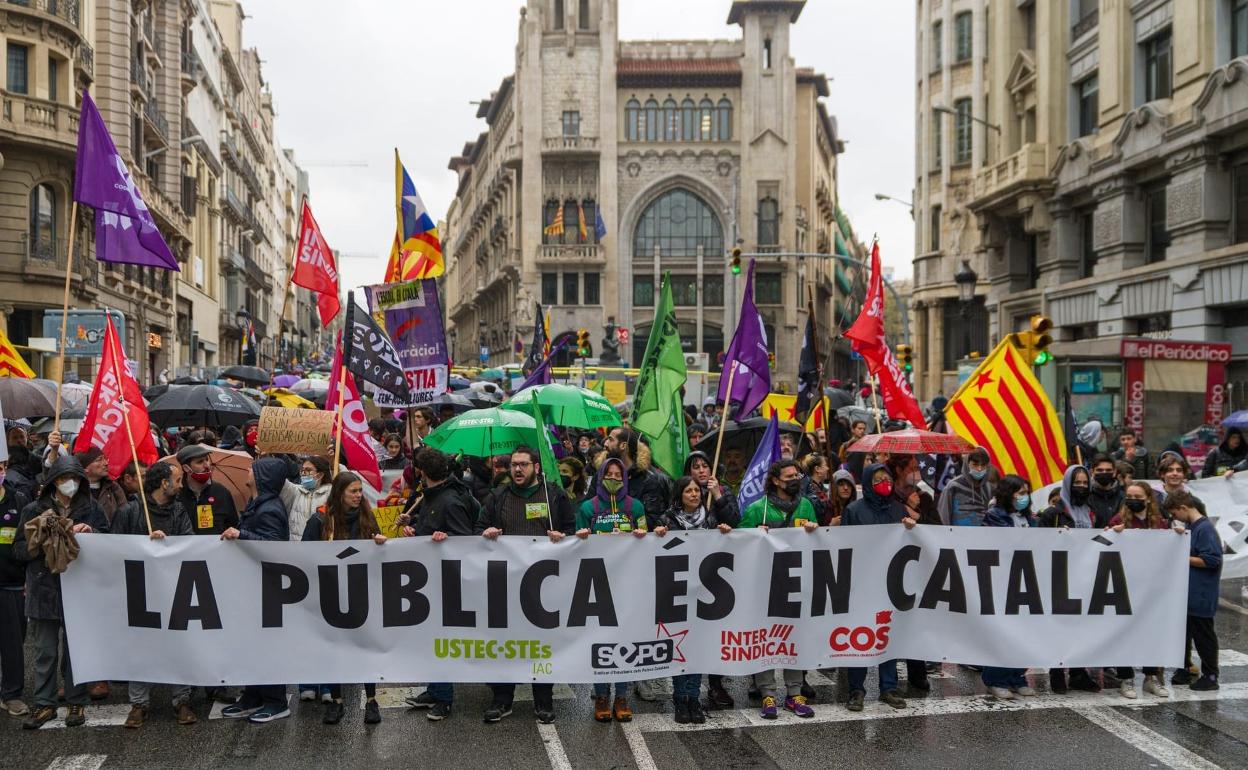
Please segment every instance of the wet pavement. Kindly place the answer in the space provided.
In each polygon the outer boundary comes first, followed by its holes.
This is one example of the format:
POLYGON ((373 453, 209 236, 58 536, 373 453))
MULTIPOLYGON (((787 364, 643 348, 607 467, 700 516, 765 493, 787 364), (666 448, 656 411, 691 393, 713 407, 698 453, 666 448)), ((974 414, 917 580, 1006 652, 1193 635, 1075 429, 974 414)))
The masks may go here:
POLYGON ((396 686, 379 689, 383 723, 364 726, 360 688, 349 688, 347 716, 339 726, 323 726, 320 703, 299 703, 292 687, 292 717, 260 726, 218 718, 220 707, 196 700, 201 723, 186 728, 175 724, 164 688, 157 688, 148 724, 136 731, 122 728, 127 711, 124 686, 115 686, 109 699, 89 708, 87 726, 66 729, 58 719, 37 732, 22 731, 19 718, 0 717, 0 768, 83 770, 134 768, 271 768, 275 770, 332 767, 654 768, 818 768, 822 767, 959 768, 1153 768, 1248 768, 1248 583, 1225 581, 1217 624, 1221 648, 1222 690, 1208 694, 1172 686, 1173 697, 1163 700, 1142 693, 1134 702, 1121 698, 1115 686, 1100 693, 1051 694, 1044 672, 1028 673, 1039 697, 1003 703, 987 697, 976 673, 954 666, 945 666, 926 699, 911 699, 904 711, 877 703, 874 676, 868 680, 867 710, 855 715, 837 702, 836 672, 810 675, 817 695, 814 718, 802 720, 785 713, 776 721, 763 721, 747 695, 745 678, 731 679, 730 691, 741 709, 717 712, 702 726, 674 724, 670 702, 632 701, 638 717, 631 723, 602 725, 593 722, 588 685, 556 688, 556 724, 539 726, 533 719, 531 698, 519 687, 514 714, 499 724, 483 725, 480 716, 488 704, 488 689, 481 684, 459 687, 453 717, 438 724, 403 706, 403 697, 423 688, 396 686))

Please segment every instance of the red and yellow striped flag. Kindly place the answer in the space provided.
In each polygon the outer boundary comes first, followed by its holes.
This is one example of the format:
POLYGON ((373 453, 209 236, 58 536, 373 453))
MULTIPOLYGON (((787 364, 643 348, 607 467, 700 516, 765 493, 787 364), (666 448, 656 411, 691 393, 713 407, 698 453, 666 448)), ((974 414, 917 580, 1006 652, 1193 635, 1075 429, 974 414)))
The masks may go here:
POLYGON ((1031 369, 1014 346, 1003 340, 983 361, 951 399, 945 411, 947 423, 957 435, 988 450, 996 467, 1004 474, 1015 474, 1029 480, 1032 489, 1061 480, 1066 466, 1066 441, 1060 420, 1031 369))
POLYGON ((35 378, 35 373, 30 368, 20 354, 13 346, 3 331, 0 331, 0 376, 10 376, 22 378, 35 378))

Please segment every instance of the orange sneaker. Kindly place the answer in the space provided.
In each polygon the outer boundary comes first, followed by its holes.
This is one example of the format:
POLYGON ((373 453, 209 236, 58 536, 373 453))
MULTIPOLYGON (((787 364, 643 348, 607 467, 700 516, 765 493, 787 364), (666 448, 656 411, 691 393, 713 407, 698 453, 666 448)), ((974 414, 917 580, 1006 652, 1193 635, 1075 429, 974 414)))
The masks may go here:
POLYGON ((626 698, 622 697, 617 697, 614 702, 613 707, 613 711, 614 719, 619 722, 630 722, 633 717, 633 713, 626 698))

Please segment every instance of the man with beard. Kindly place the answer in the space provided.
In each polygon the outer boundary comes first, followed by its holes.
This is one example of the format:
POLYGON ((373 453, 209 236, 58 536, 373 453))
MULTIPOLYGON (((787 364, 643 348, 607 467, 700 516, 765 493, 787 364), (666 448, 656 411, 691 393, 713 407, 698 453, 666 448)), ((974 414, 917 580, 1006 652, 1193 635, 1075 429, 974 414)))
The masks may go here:
MULTIPOLYGON (((603 445, 608 456, 617 457, 623 462, 628 474, 628 486, 633 497, 640 500, 648 517, 660 516, 666 511, 669 497, 670 479, 660 470, 652 465, 650 449, 640 438, 640 434, 628 428, 618 427, 612 429, 603 445)), ((604 458, 600 457, 595 465, 601 468, 604 458)))

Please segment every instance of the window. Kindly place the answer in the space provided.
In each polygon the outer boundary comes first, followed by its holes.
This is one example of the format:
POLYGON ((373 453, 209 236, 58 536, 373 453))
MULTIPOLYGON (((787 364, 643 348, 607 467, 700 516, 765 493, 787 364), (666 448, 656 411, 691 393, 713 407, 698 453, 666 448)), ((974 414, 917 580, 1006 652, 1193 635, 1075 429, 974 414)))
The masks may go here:
POLYGON ((972 12, 964 12, 955 15, 955 62, 964 62, 972 58, 972 12))
POLYGON ((1165 99, 1171 97, 1172 75, 1171 46, 1171 31, 1167 30, 1151 38, 1142 44, 1144 59, 1144 101, 1149 102, 1160 99, 1165 99))
POLYGON ((562 116, 562 132, 564 137, 578 137, 580 134, 580 116, 579 111, 563 111, 562 116))
POLYGON ((721 98, 717 106, 717 129, 719 141, 729 141, 732 137, 732 106, 730 101, 726 98, 721 98))
POLYGON ((934 112, 932 116, 933 136, 933 170, 941 170, 943 163, 943 150, 944 144, 943 131, 943 127, 945 120, 945 114, 934 112))
POLYGON ((1231 39, 1231 57, 1236 58, 1248 55, 1248 0, 1234 0, 1232 4, 1230 29, 1231 39))
POLYGON ((989 319, 984 303, 984 297, 976 297, 966 308, 958 301, 945 302, 942 306, 943 330, 942 369, 947 371, 956 369, 958 360, 967 356, 970 352, 977 351, 983 354, 989 350, 988 337, 989 319))
POLYGON ((779 244, 779 216, 778 201, 769 195, 759 201, 757 216, 758 246, 773 246, 779 244))
POLYGON ((657 247, 663 256, 695 256, 699 246, 706 255, 721 255, 724 250, 721 224, 713 210, 700 198, 688 190, 678 188, 665 193, 649 205, 639 220, 634 234, 633 247, 633 260, 651 259, 657 247))
MULTIPOLYGON (((781 273, 757 273, 755 277, 754 293, 756 304, 764 304, 777 305, 782 304, 781 273)), ((775 337, 769 336, 769 341, 775 337)))
POLYGON ((645 140, 652 142, 656 141, 660 129, 659 122, 659 107, 658 102, 652 98, 645 103, 645 140))
POLYGON ((1079 82, 1076 86, 1078 105, 1078 137, 1087 136, 1098 132, 1098 77, 1094 75, 1079 82))
POLYGON ((640 103, 635 99, 631 99, 626 103, 625 114, 625 137, 627 141, 640 141, 642 132, 639 128, 639 122, 641 118, 640 103))
POLYGON ((1080 265, 1080 275, 1083 279, 1093 275, 1096 258, 1094 243, 1094 214, 1089 212, 1079 217, 1081 242, 1080 265))
POLYGON ((677 275, 672 277, 672 292, 674 305, 681 306, 693 307, 698 305, 698 289, 696 276, 688 275, 677 275))
POLYGON ((1166 224, 1166 183, 1163 182, 1144 189, 1145 209, 1145 221, 1146 229, 1145 252, 1146 262, 1153 263, 1164 261, 1166 254, 1166 249, 1169 243, 1169 236, 1166 224))
POLYGON ((766 38, 763 43, 762 58, 762 65, 764 70, 770 70, 771 66, 772 42, 770 38, 766 38))
POLYGON ((654 280, 652 276, 634 276, 633 281, 633 305, 640 307, 652 307, 654 304, 654 280))
POLYGON ((565 200, 563 205, 564 211, 564 232, 562 240, 563 243, 572 244, 580 242, 579 237, 579 218, 580 214, 576 200, 570 198, 565 200))
MULTIPOLYGON (((584 219, 586 230, 586 236, 583 242, 588 243, 598 243, 596 227, 597 215, 596 201, 592 198, 587 198, 582 203, 582 208, 584 212, 584 219)), ((579 237, 579 227, 578 229, 578 239, 579 237)))
POLYGON ((58 92, 59 62, 55 57, 49 56, 48 61, 48 74, 47 78, 48 98, 51 101, 57 101, 58 97, 58 92))
POLYGON ((697 110, 694 102, 691 98, 687 97, 681 103, 682 119, 683 141, 693 141, 696 135, 697 115, 697 110))
POLYGON ((14 93, 28 94, 28 47, 10 42, 7 46, 7 90, 14 93))
POLYGON ((955 151, 954 164, 970 163, 972 151, 971 110, 971 99, 960 99, 955 102, 955 151))
POLYGON ((933 205, 930 210, 930 225, 929 240, 930 246, 929 251, 934 252, 940 251, 941 247, 941 223, 942 207, 938 205, 933 205))
POLYGON ((722 307, 724 303, 724 284, 722 275, 704 275, 702 283, 702 303, 704 307, 722 307))
POLYGON ((584 275, 584 305, 599 305, 601 301, 600 298, 600 277, 599 273, 593 272, 586 272, 584 275))
POLYGON ((940 70, 943 66, 943 23, 937 20, 932 26, 932 38, 931 42, 932 52, 932 70, 940 70))
POLYGON ((562 304, 567 305, 579 305, 579 273, 573 272, 565 272, 563 275, 563 291, 562 304))
POLYGON ((558 30, 564 30, 564 25, 565 9, 563 0, 553 0, 553 29, 558 30))
POLYGON ((43 259, 55 259, 57 255, 56 243, 57 239, 56 204, 55 190, 47 183, 35 185, 30 194, 30 212, 29 231, 30 253, 43 259))
POLYGON ((1233 211, 1233 243, 1239 243, 1248 241, 1248 164, 1242 164, 1234 167, 1232 183, 1233 211))
POLYGON ((713 128, 714 120, 713 118, 714 106, 709 98, 703 98, 699 105, 699 119, 700 123, 699 128, 701 141, 713 141, 713 128))
POLYGON ((664 125, 664 141, 679 141, 681 136, 680 115, 675 100, 669 96, 663 103, 664 125))
POLYGON ((578 7, 578 28, 581 30, 590 30, 590 5, 589 0, 579 0, 578 7))
POLYGON ((558 305, 558 277, 557 273, 551 272, 543 272, 541 278, 541 301, 544 306, 558 305))

